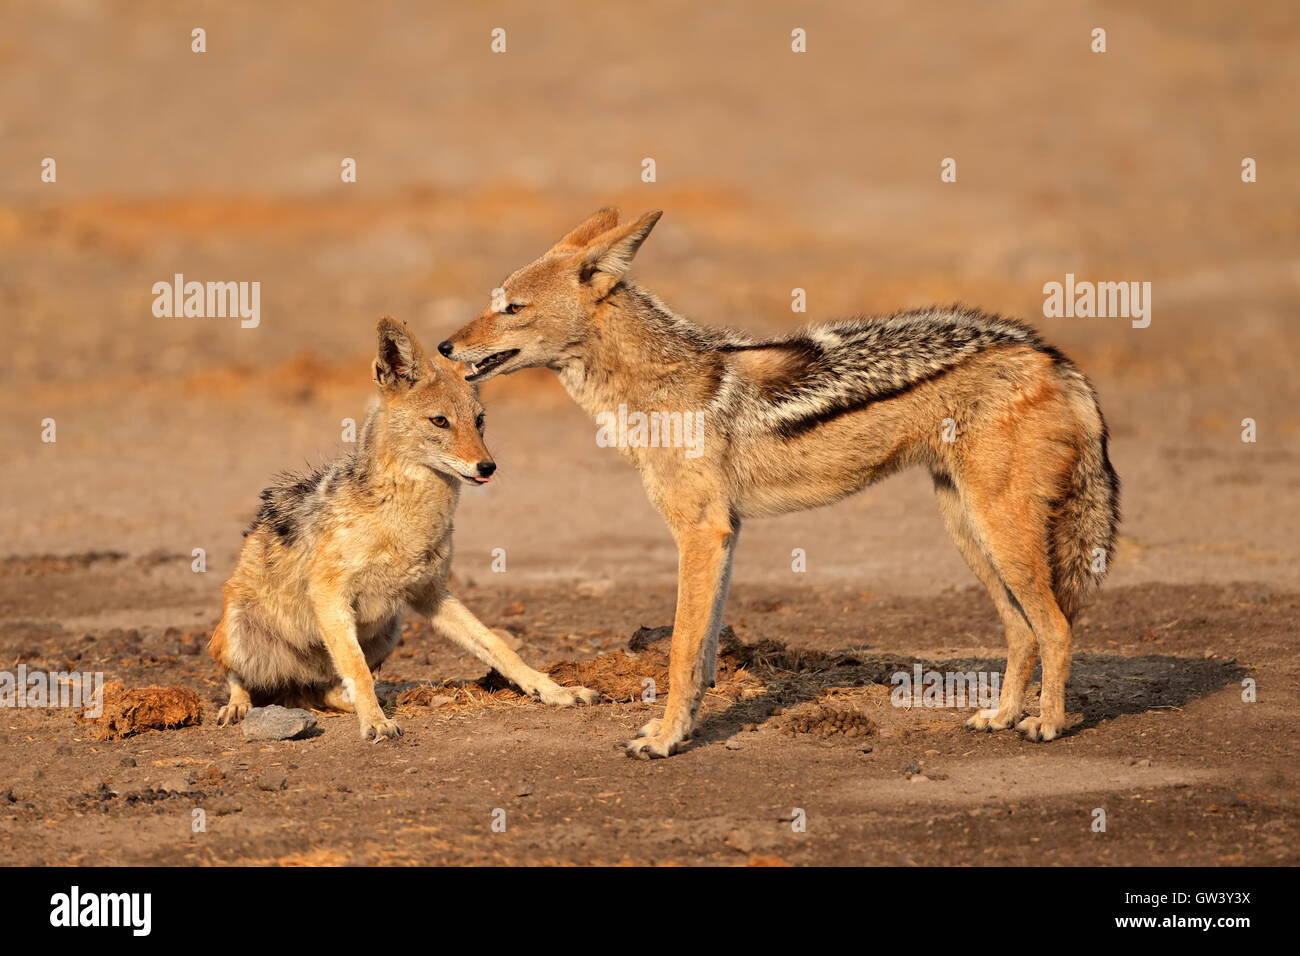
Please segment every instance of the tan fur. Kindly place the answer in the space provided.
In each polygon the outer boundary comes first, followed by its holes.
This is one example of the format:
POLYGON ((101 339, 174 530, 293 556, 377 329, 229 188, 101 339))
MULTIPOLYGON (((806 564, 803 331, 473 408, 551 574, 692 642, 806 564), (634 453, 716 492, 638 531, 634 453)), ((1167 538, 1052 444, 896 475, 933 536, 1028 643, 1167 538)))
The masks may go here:
POLYGON ((208 650, 227 673, 231 698, 218 717, 222 725, 239 721, 253 705, 274 703, 356 711, 363 739, 400 736, 400 727, 382 713, 372 676, 399 641, 402 610, 406 604, 431 620, 435 628, 476 655, 526 693, 551 704, 591 703, 597 696, 585 688, 564 688, 524 663, 446 590, 452 552, 452 517, 462 484, 486 481, 495 465, 482 440, 482 411, 474 387, 465 381, 463 367, 425 353, 413 333, 389 318, 378 327, 380 347, 373 370, 381 399, 364 426, 357 452, 314 476, 267 489, 264 507, 246 540, 223 595, 223 613, 208 650))
POLYGON ((594 416, 619 407, 703 411, 709 431, 701 456, 689 459, 677 448, 619 448, 641 473, 650 499, 666 520, 679 547, 679 586, 665 715, 648 723, 628 746, 634 756, 666 756, 689 736, 716 666, 716 644, 741 520, 830 504, 908 465, 931 470, 945 523, 977 578, 987 587, 1007 630, 1008 675, 995 718, 972 717, 975 729, 1017 728, 1032 739, 1051 740, 1065 729, 1064 690, 1069 668, 1070 619, 1095 577, 1086 574, 1087 555, 1094 547, 1112 553, 1118 488, 1106 457, 1104 425, 1087 379, 1023 325, 973 313, 933 311, 876 321, 817 326, 783 340, 757 343, 738 333, 693 326, 626 279, 627 266, 660 214, 617 226, 617 212, 603 209, 503 284, 507 309, 486 311, 438 347, 446 355, 467 362, 472 380, 538 365, 553 368, 577 403, 594 416), (1024 688, 1040 650, 1044 664, 1041 716, 1021 720, 1024 688), (956 441, 944 441, 945 421, 955 428, 956 441))

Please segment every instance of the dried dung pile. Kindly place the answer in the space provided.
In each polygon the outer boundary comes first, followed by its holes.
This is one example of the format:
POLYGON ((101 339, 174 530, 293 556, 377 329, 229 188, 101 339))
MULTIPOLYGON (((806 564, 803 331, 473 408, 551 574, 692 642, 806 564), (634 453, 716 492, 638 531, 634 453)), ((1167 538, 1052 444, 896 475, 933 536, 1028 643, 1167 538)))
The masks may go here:
MULTIPOLYGON (((635 653, 620 650, 580 661, 562 660, 549 665, 547 672, 556 682, 565 685, 580 685, 596 690, 606 702, 639 702, 648 687, 644 682, 652 679, 656 698, 662 699, 669 687, 668 671, 670 627, 640 628, 628 643, 635 653)), ((785 652, 784 645, 774 641, 765 641, 752 646, 741 643, 729 627, 724 627, 720 637, 720 653, 716 684, 710 693, 732 701, 758 696, 764 692, 765 682, 753 673, 755 663, 770 672, 779 669, 770 665, 780 660, 778 650, 785 652)), ((470 708, 517 703, 526 699, 494 671, 475 681, 428 683, 403 691, 396 699, 398 708, 470 708)), ((805 652, 786 652, 788 658, 802 658, 805 652)))
MULTIPOLYGON (((669 689, 669 641, 672 631, 671 627, 639 628, 628 644, 637 653, 618 651, 582 661, 558 661, 548 668, 549 675, 560 684, 579 684, 596 690, 606 699, 617 702, 640 701, 647 687, 644 681, 653 680, 656 697, 662 697, 669 689)), ((764 692, 765 682, 755 675, 751 666, 755 659, 751 653, 751 647, 740 642, 730 627, 724 627, 720 637, 720 649, 716 683, 710 694, 734 701, 756 696, 764 692)))
POLYGON ((856 707, 840 705, 825 700, 814 702, 791 710, 774 712, 777 727, 783 735, 792 737, 801 734, 811 735, 823 739, 838 735, 856 738, 868 736, 876 732, 878 726, 856 707))
POLYGON ((166 687, 154 686, 127 690, 120 681, 112 681, 103 686, 103 713, 91 721, 95 726, 94 735, 97 740, 116 740, 150 729, 165 730, 200 724, 202 717, 202 704, 198 695, 190 689, 177 686, 166 687))

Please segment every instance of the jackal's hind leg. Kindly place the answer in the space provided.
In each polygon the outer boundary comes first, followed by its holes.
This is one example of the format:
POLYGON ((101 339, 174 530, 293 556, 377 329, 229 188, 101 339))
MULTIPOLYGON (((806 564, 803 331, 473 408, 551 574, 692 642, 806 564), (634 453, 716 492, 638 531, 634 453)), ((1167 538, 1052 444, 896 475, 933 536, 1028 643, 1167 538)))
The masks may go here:
POLYGON ((356 713, 355 695, 340 681, 327 687, 322 695, 322 703, 328 708, 349 713, 356 713))
MULTIPOLYGON (((1070 668, 1071 628, 1055 597, 1047 549, 1047 503, 1043 497, 1015 487, 1014 481, 1011 490, 976 503, 966 498, 968 520, 975 537, 986 550, 1014 602, 1012 606, 1027 621, 1042 657, 1043 677, 1040 698, 1040 716, 1021 719, 1014 727, 1031 741, 1051 741, 1066 731, 1065 690, 1070 668)), ((1016 698, 1033 669, 1033 654, 1018 655, 1012 643, 1003 695, 1005 703, 1020 703, 1016 698)), ((998 718, 1010 717, 1000 704, 998 718)), ((1008 627, 1009 642, 1013 631, 1008 627)))
POLYGON ((356 713, 355 693, 340 679, 329 685, 315 685, 300 689, 284 698, 282 702, 283 706, 320 710, 330 710, 351 713, 356 713))
POLYGON ((1005 730, 1014 726, 1024 714, 1023 700, 1025 690, 1037 658, 1037 642, 1029 625, 1010 597, 1006 585, 971 529, 964 506, 954 485, 944 476, 935 476, 935 489, 941 515, 948 531, 959 551, 992 600, 1003 624, 1008 647, 1007 664, 999 690, 996 713, 988 716, 978 711, 966 722, 966 726, 979 731, 1005 730))

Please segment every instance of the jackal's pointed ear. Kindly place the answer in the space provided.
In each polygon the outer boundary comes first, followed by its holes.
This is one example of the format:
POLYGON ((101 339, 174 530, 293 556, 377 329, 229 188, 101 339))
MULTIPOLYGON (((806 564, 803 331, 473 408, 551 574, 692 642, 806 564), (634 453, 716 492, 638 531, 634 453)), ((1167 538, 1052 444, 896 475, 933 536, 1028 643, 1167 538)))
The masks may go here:
POLYGON ((662 215, 662 210, 654 210, 643 215, 633 223, 608 230, 591 241, 584 252, 579 268, 581 281, 590 285, 599 297, 606 295, 625 275, 636 253, 662 215))
POLYGON ((419 341, 406 325, 389 317, 380 318, 377 328, 378 334, 378 351, 373 366, 373 379, 382 388, 389 388, 401 383, 410 386, 429 374, 427 357, 419 341))
POLYGON ((586 220, 557 242, 549 253, 569 253, 578 251, 586 247, 589 242, 601 234, 615 227, 619 223, 620 213, 616 207, 604 207, 593 214, 586 220))

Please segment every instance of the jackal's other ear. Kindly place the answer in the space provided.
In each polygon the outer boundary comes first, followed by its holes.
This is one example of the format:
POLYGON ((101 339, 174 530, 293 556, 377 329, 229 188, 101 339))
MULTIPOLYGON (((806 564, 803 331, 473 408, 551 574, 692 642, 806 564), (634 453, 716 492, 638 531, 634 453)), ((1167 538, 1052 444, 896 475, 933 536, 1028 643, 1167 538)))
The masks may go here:
POLYGON ((377 327, 378 337, 378 351, 373 367, 373 378, 380 387, 387 388, 403 382, 411 386, 428 374, 427 357, 419 341, 405 324, 386 316, 380 319, 377 327))
POLYGON ((557 242, 551 249, 550 253, 576 252, 584 248, 591 240, 617 225, 620 217, 620 211, 615 207, 604 207, 593 214, 586 220, 557 242))
POLYGON ((608 230, 591 241, 584 252, 579 268, 581 281, 590 284, 598 296, 603 297, 621 280, 627 271, 636 253, 662 215, 662 210, 654 210, 643 215, 633 223, 608 230))

